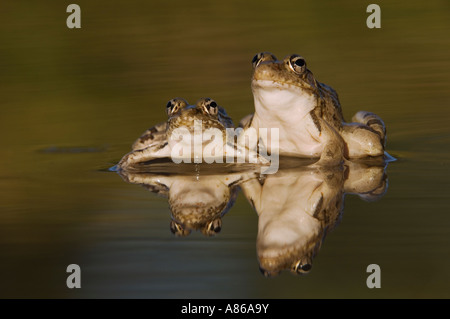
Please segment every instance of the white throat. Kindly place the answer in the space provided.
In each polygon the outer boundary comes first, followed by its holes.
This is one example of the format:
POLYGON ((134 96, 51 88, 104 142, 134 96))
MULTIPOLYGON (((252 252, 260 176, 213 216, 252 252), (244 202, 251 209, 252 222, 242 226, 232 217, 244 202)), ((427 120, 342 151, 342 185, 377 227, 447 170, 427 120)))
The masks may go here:
POLYGON ((264 80, 259 80, 253 82, 253 91, 255 107, 255 113, 259 118, 264 120, 269 127, 271 123, 276 123, 278 127, 279 123, 294 124, 307 115, 314 108, 316 103, 315 96, 306 91, 294 86, 285 84, 279 84, 272 81, 264 80))

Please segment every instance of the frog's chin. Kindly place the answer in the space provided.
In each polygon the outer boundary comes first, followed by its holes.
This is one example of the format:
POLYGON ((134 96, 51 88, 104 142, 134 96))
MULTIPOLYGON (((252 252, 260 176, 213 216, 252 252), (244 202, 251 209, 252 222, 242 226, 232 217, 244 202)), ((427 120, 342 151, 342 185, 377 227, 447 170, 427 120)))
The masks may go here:
POLYGON ((295 113, 295 117, 294 120, 297 120, 299 116, 302 117, 311 111, 316 104, 316 101, 314 95, 303 89, 297 86, 288 84, 281 83, 269 80, 253 80, 252 87, 255 103, 255 108, 256 112, 267 110, 270 113, 279 112, 284 110, 289 113, 282 115, 288 118, 292 118, 295 113))

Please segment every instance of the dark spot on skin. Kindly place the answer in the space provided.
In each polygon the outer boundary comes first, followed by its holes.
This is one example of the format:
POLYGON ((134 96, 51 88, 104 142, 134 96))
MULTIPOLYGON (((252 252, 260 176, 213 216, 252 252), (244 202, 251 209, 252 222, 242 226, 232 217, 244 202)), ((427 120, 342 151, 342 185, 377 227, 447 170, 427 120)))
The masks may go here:
POLYGON ((253 199, 250 199, 250 202, 253 208, 255 208, 254 202, 253 199))
POLYGON ((249 127, 250 127, 252 123, 254 116, 252 116, 250 120, 248 125, 246 126, 249 127))
POLYGON ((314 110, 310 112, 310 115, 315 125, 319 132, 321 132, 321 126, 318 118, 314 112, 314 110))
POLYGON ((323 202, 323 195, 321 195, 321 197, 317 205, 313 215, 314 218, 318 218, 318 216, 322 208, 323 202))
POLYGON ((232 187, 237 184, 241 181, 242 181, 242 177, 238 179, 239 180, 234 181, 228 185, 230 186, 228 187, 232 187))
POLYGON ((159 131, 155 128, 157 127, 153 127, 148 130, 152 133, 155 133, 159 131))
POLYGON ((159 146, 159 149, 161 149, 168 145, 168 142, 165 143, 159 146))
POLYGON ((365 124, 369 126, 376 124, 381 125, 383 125, 379 119, 372 119, 370 120, 365 124))
POLYGON ((348 166, 345 166, 344 173, 344 180, 347 180, 349 176, 350 170, 348 166))
POLYGON ((153 134, 149 133, 151 134, 147 134, 141 137, 140 140, 141 143, 145 142, 147 140, 152 139, 154 138, 153 134))
POLYGON ((359 128, 370 131, 371 132, 375 132, 376 133, 373 129, 368 126, 364 126, 363 124, 363 126, 359 126, 359 128))

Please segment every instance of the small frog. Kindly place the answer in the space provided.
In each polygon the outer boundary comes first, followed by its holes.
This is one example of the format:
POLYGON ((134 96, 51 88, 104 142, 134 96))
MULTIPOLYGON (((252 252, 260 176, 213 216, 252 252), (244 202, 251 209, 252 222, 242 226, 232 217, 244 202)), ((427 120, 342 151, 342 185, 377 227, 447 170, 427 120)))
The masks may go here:
POLYGON ((238 194, 241 183, 258 175, 256 168, 251 169, 239 166, 232 171, 226 166, 216 167, 206 167, 206 164, 175 164, 171 161, 166 163, 146 164, 143 171, 135 172, 124 170, 119 170, 119 175, 127 182, 141 185, 148 190, 168 199, 169 207, 171 214, 170 229, 173 234, 180 237, 188 236, 192 231, 200 230, 206 236, 213 236, 219 233, 222 227, 222 218, 234 204, 238 194))
MULTIPOLYGON (((336 163, 345 159, 382 156, 384 152, 386 131, 383 121, 375 114, 363 111, 357 112, 353 118, 354 123, 345 123, 337 93, 333 88, 316 80, 311 71, 307 68, 305 59, 297 54, 290 55, 279 61, 272 53, 264 52, 256 55, 252 61, 253 67, 252 86, 255 108, 255 113, 241 120, 240 126, 246 129, 251 127, 257 130, 261 128, 279 128, 279 147, 278 152, 283 155, 319 158, 324 163, 336 163)), ((263 147, 270 148, 270 142, 262 136, 263 147)))
POLYGON ((238 145, 232 140, 228 139, 227 130, 234 127, 233 122, 224 109, 218 105, 216 101, 209 98, 202 98, 194 105, 189 105, 185 99, 176 98, 169 101, 166 107, 168 118, 167 122, 158 124, 145 132, 134 143, 132 147, 133 150, 122 158, 117 167, 119 169, 129 168, 155 159, 166 158, 172 158, 176 163, 193 161, 199 164, 203 160, 210 163, 215 160, 220 162, 226 157, 233 157, 246 159, 250 162, 264 164, 268 162, 264 157, 260 156, 255 152, 238 145))

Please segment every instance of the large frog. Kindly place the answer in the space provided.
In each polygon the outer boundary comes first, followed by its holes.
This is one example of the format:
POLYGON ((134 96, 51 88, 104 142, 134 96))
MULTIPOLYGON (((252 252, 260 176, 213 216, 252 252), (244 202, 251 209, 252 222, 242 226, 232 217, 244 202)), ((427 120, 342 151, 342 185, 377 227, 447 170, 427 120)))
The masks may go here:
POLYGON ((119 163, 117 168, 122 169, 129 168, 155 159, 170 158, 177 163, 184 162, 191 162, 200 163, 204 160, 210 164, 214 161, 221 162, 225 158, 231 157, 241 158, 252 163, 265 163, 269 162, 255 152, 238 145, 227 137, 227 129, 233 128, 233 122, 222 107, 210 98, 202 98, 194 105, 189 105, 187 101, 176 97, 167 103, 166 110, 168 117, 167 122, 158 124, 144 132, 133 144, 132 151, 124 156, 119 163))
MULTIPOLYGON (((354 123, 345 123, 337 93, 333 88, 316 80, 311 71, 307 68, 305 59, 298 55, 290 55, 279 61, 273 54, 265 52, 256 55, 252 61, 253 66, 252 89, 254 97, 255 111, 253 115, 245 117, 240 124, 244 129, 279 128, 279 150, 279 154, 319 158, 322 162, 335 163, 344 159, 380 156, 384 154, 384 150, 386 131, 383 121, 375 114, 363 111, 358 112, 352 119, 354 123)), ((262 137, 263 146, 270 149, 271 143, 262 137)))
POLYGON ((345 194, 355 194, 366 200, 370 201, 378 199, 384 195, 387 189, 387 178, 384 163, 374 163, 370 165, 348 161, 344 165, 331 167, 312 165, 289 168, 281 168, 276 174, 266 176, 265 180, 249 179, 240 184, 242 189, 259 216, 257 240, 257 253, 260 265, 260 269, 265 276, 273 276, 284 270, 291 270, 294 274, 306 274, 312 269, 313 259, 317 254, 325 237, 339 222, 343 211, 345 194))

